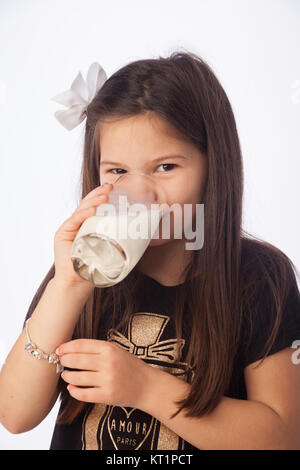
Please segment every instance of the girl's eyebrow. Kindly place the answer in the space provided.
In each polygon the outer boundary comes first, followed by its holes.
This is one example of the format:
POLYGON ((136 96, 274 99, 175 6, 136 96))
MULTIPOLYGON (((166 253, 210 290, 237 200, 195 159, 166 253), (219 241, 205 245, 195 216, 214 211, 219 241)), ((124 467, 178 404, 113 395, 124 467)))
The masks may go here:
MULTIPOLYGON (((169 158, 181 159, 186 160, 187 158, 187 156, 175 154, 167 154, 169 155, 164 155, 152 160, 152 162, 156 162, 169 158)), ((110 164, 115 165, 124 165, 124 163, 110 161, 106 160, 107 161, 103 160, 105 161, 100 161, 100 165, 110 164)))

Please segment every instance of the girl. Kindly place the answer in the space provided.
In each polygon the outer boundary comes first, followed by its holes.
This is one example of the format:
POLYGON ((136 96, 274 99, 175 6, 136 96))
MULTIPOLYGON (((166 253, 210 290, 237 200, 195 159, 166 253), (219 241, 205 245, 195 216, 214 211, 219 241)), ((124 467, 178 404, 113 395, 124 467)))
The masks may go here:
POLYGON ((34 429, 50 411, 59 396, 61 405, 49 449, 112 449, 116 450, 173 449, 300 449, 299 359, 295 349, 300 338, 300 298, 293 263, 281 250, 246 233, 241 227, 243 184, 242 157, 234 116, 226 94, 208 64, 196 55, 188 52, 175 52, 167 58, 135 61, 120 69, 108 79, 87 106, 82 174, 82 199, 77 209, 58 229, 54 238, 54 263, 33 298, 25 319, 30 318, 30 337, 44 351, 57 351, 64 370, 58 380, 55 368, 44 360, 39 361, 24 352, 26 341, 24 328, 9 354, 0 374, 0 402, 1 422, 10 432, 19 433, 34 429), (103 185, 119 175, 138 171, 151 176, 164 188, 169 204, 203 203, 205 207, 204 244, 200 250, 185 250, 185 237, 153 240, 136 266, 124 280, 114 286, 98 289, 74 271, 70 256, 72 243, 84 219, 94 214, 97 206, 106 200, 114 184, 103 185))

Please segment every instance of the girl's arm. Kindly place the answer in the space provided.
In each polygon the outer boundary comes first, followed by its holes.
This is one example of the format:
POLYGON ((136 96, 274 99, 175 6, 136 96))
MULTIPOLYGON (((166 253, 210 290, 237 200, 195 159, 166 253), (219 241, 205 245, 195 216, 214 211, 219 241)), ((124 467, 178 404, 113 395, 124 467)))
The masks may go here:
MULTIPOLYGON (((56 366, 43 359, 39 360, 29 355, 24 349, 27 342, 24 329, 23 330, 7 357, 0 373, 0 421, 6 429, 13 433, 25 432, 37 426, 48 414, 56 401, 58 394, 57 387, 59 376, 56 372, 56 366)), ((54 277, 49 282, 28 323, 28 330, 31 341, 36 344, 38 348, 47 353, 55 352, 56 348, 63 342, 70 340, 80 313, 87 299, 93 288, 80 285, 69 284, 54 277)))
POLYGON ((203 450, 216 449, 300 449, 300 402, 299 398, 300 382, 300 365, 293 364, 291 360, 292 350, 287 348, 266 358, 258 368, 252 370, 252 363, 245 368, 245 372, 248 400, 235 399, 224 396, 214 410, 208 415, 196 418, 184 417, 184 409, 174 418, 169 418, 179 408, 172 403, 188 394, 191 385, 168 373, 156 368, 148 368, 152 385, 140 406, 142 410, 153 416, 178 435, 196 447, 203 450))

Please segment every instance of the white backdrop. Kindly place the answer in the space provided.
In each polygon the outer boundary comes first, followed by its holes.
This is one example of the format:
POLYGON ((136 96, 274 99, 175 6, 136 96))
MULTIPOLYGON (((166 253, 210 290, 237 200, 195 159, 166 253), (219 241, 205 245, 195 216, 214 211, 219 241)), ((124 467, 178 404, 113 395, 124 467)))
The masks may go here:
MULTIPOLYGON (((54 111, 64 108, 49 99, 68 88, 80 70, 85 78, 90 63, 97 61, 103 66, 108 76, 130 61, 167 55, 182 47, 202 56, 212 67, 228 95, 235 114, 243 153, 245 177, 244 208, 244 228, 279 247, 300 267, 299 232, 299 163, 300 147, 299 136, 300 114, 300 2, 296 0, 177 0, 128 1, 116 0, 107 2, 92 0, 2 0, 0 6, 0 108, 1 240, 1 300, 0 367, 20 333, 28 307, 39 285, 53 261, 53 236, 58 227, 75 209, 79 202, 79 179, 84 123, 70 132, 64 129, 53 116, 54 111)), ((0 423, 0 449, 48 449, 58 409, 58 401, 47 418, 32 431, 18 435, 10 434, 0 423)))

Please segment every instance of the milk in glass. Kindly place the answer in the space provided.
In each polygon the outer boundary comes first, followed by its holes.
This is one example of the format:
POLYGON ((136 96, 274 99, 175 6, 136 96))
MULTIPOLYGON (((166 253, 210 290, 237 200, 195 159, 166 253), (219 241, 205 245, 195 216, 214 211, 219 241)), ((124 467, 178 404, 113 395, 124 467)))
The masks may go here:
POLYGON ((115 187, 108 195, 109 201, 98 206, 95 215, 87 218, 79 229, 73 243, 71 251, 71 257, 75 271, 84 279, 92 281, 96 287, 108 287, 116 284, 125 278, 138 262, 147 248, 152 238, 156 236, 160 221, 164 212, 158 204, 152 204, 148 201, 140 201, 126 190, 115 187), (109 211, 108 204, 112 204, 109 211))

